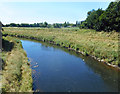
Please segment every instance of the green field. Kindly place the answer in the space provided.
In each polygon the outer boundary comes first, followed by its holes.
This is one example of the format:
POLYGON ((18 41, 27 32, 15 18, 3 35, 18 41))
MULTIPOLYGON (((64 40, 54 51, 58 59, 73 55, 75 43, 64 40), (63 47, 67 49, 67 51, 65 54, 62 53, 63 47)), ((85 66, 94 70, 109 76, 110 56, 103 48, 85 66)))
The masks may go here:
POLYGON ((62 47, 63 47, 74 50, 78 52, 80 52, 85 55, 89 55, 92 56, 98 60, 104 62, 108 64, 114 65, 118 65, 118 33, 114 31, 110 32, 103 32, 105 31, 98 32, 94 31, 96 30, 88 29, 70 28, 31 28, 13 27, 4 27, 3 35, 5 35, 7 34, 12 36, 28 38, 29 39, 33 39, 47 42, 58 45, 62 47))
POLYGON ((29 64, 28 59, 25 51, 23 50, 21 42, 17 39, 7 36, 8 37, 3 37, 2 42, 2 53, 0 53, 0 56, 2 56, 2 63, 3 61, 2 68, 3 66, 2 75, 2 89, 3 91, 1 92, 31 92, 32 90, 32 77, 31 75, 32 71, 30 67, 30 62, 29 64))

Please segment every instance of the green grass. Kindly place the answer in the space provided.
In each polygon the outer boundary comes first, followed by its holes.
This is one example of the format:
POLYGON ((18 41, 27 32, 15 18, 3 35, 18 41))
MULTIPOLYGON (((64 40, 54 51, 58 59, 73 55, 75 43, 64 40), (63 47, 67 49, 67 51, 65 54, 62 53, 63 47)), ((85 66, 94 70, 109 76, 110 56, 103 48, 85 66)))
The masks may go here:
POLYGON ((97 59, 102 61, 113 65, 117 65, 118 63, 118 33, 113 31, 114 32, 107 32, 101 31, 103 32, 97 32, 94 30, 87 29, 71 28, 63 28, 59 29, 51 28, 21 28, 15 27, 17 28, 9 27, 8 28, 4 28, 4 34, 8 34, 12 36, 28 38, 38 40, 52 43, 58 45, 62 47, 64 47, 75 50, 75 51, 83 53, 85 55, 89 55, 93 56, 97 59))
POLYGON ((3 75, 2 74, 3 79, 2 82, 2 86, 3 92, 31 92, 32 90, 32 78, 31 73, 32 73, 29 62, 28 63, 28 59, 25 51, 23 50, 21 42, 17 39, 7 36, 8 37, 3 37, 2 43, 3 45, 2 52, 3 66, 4 64, 2 73, 3 75))

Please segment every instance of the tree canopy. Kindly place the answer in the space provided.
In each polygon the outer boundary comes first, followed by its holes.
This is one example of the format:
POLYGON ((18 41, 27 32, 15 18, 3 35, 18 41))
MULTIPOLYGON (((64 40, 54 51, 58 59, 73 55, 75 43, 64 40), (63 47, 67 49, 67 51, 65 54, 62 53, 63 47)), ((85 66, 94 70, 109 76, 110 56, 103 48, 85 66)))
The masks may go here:
POLYGON ((80 28, 85 28, 94 29, 98 31, 104 30, 105 31, 109 31, 107 32, 114 30, 118 31, 116 32, 120 31, 120 2, 119 0, 115 0, 118 2, 111 2, 106 10, 98 9, 99 10, 94 10, 90 11, 87 13, 88 15, 85 21, 84 20, 80 26, 80 28))
POLYGON ((54 28, 60 28, 65 27, 63 28, 68 27, 79 27, 80 23, 79 21, 76 21, 76 24, 73 24, 68 22, 60 23, 48 24, 47 22, 37 23, 31 24, 27 23, 15 24, 17 23, 12 23, 4 25, 2 26, 7 27, 36 27, 49 28, 53 27, 54 28))

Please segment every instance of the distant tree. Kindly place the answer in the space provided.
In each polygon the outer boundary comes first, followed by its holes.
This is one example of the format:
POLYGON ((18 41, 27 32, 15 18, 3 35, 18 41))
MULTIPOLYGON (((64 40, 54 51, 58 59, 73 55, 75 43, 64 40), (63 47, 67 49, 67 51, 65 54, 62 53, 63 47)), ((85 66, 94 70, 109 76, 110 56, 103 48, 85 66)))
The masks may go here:
POLYGON ((56 23, 54 23, 53 26, 55 28, 61 28, 62 24, 56 23))
POLYGON ((67 27, 67 23, 65 22, 63 25, 63 27, 67 27))
POLYGON ((44 24, 43 23, 39 23, 40 28, 41 27, 44 27, 44 24))
POLYGON ((69 22, 65 22, 63 25, 63 27, 66 27, 70 25, 70 23, 69 22))
POLYGON ((104 12, 102 9, 98 9, 97 11, 93 10, 91 11, 90 16, 89 14, 86 20, 87 24, 87 27, 91 29, 95 29, 95 28, 97 21, 98 17, 104 12))
POLYGON ((80 21, 76 21, 76 26, 79 27, 80 25, 80 21))
POLYGON ((8 26, 13 27, 17 27, 17 24, 13 23, 9 23, 11 24, 8 26))
POLYGON ((87 29, 88 27, 87 26, 87 22, 86 21, 82 21, 79 27, 82 29, 83 28, 87 29))
POLYGON ((34 24, 29 24, 30 27, 34 27, 34 24))
POLYGON ((21 22, 20 27, 29 27, 31 26, 27 23, 22 23, 21 22))
POLYGON ((8 24, 4 25, 4 27, 9 27, 10 25, 11 24, 8 24))
POLYGON ((98 22, 102 24, 99 24, 100 28, 98 29, 106 31, 110 31, 114 30, 119 31, 120 27, 119 29, 120 25, 120 1, 118 2, 111 2, 105 12, 98 18, 98 22))
POLYGON ((46 22, 44 22, 44 27, 47 27, 48 23, 46 22))
POLYGON ((52 26, 53 25, 49 24, 48 23, 47 28, 51 28, 52 26))

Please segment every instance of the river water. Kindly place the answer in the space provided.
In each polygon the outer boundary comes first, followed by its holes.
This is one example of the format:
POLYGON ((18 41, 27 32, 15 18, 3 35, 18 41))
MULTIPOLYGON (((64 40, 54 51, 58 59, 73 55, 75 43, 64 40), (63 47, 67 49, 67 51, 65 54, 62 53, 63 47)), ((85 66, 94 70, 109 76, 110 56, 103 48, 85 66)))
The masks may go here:
POLYGON ((26 52, 28 57, 31 62, 32 73, 33 81, 33 89, 34 91, 45 92, 114 92, 118 91, 118 71, 107 66, 102 63, 99 62, 88 56, 84 56, 73 51, 69 51, 68 49, 57 47, 59 46, 52 45, 45 43, 36 41, 26 40, 21 40, 23 47, 26 52))

